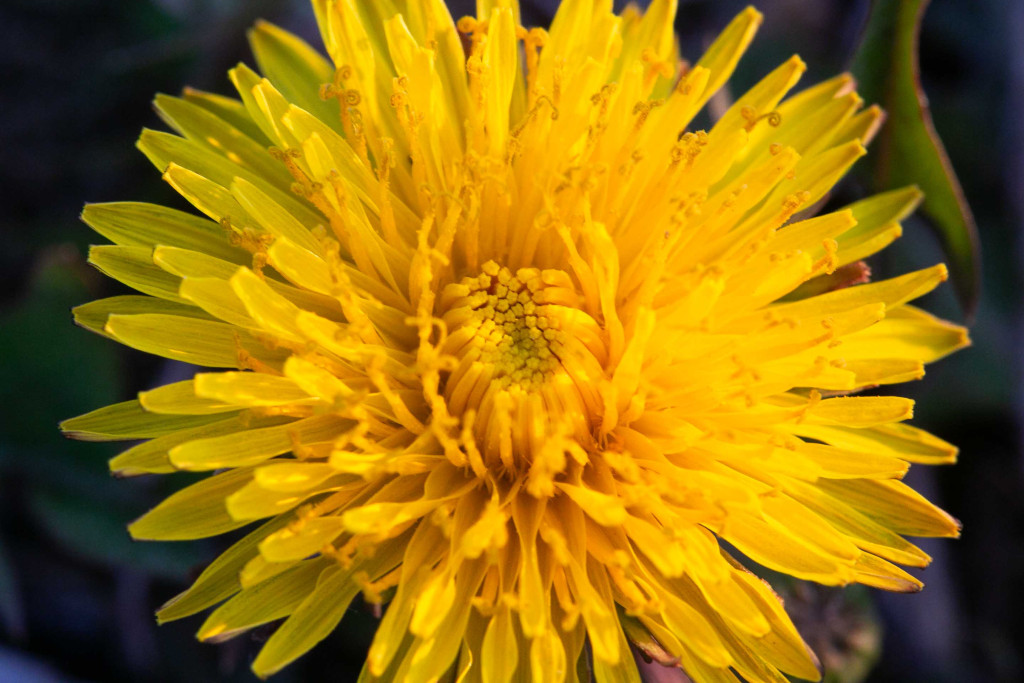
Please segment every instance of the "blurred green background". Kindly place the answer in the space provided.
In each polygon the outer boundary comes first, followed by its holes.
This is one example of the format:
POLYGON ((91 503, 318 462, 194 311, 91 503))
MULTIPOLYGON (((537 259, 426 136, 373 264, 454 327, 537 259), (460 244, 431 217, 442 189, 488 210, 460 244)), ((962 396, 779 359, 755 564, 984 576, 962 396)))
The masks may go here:
MULTIPOLYGON (((152 612, 187 584, 227 541, 133 544, 123 527, 189 478, 185 475, 117 481, 109 476, 106 463, 119 446, 64 441, 56 422, 187 374, 189 369, 130 351, 71 325, 70 307, 123 291, 83 262, 87 245, 103 241, 77 220, 83 202, 133 199, 186 207, 132 144, 142 126, 162 127, 148 102, 156 92, 178 93, 184 85, 230 94, 225 71, 240 59, 252 64, 243 32, 259 16, 280 24, 318 43, 311 11, 304 0, 6 0, 0 6, 0 425, 0 681, 252 681, 249 664, 265 634, 258 632, 215 647, 194 641, 198 618, 157 628, 152 612)), ((920 46, 922 77, 936 122, 977 218, 984 256, 982 295, 972 327, 974 347, 930 368, 926 380, 899 390, 919 400, 916 423, 961 446, 961 462, 953 468, 911 471, 912 483, 964 522, 962 540, 922 543, 936 562, 922 574, 928 588, 917 596, 792 588, 788 602, 807 638, 851 674, 871 661, 879 623, 885 648, 868 681, 1024 681, 1022 578, 1024 574, 1024 519, 1021 268, 1020 227, 1024 201, 1024 3, 1001 0, 934 0, 924 22, 920 46)), ((810 65, 807 84, 846 68, 868 11, 868 0, 761 0, 766 23, 733 82, 739 92, 795 51, 810 65)), ((331 638, 274 680, 354 680, 376 621, 367 609, 356 608, 331 638)), ((678 24, 685 56, 692 59, 746 2, 740 0, 682 0, 678 24)), ((905 237, 872 264, 877 275, 892 275, 943 260, 939 243, 922 220, 906 223, 905 237)), ((948 285, 924 303, 926 308, 956 320, 964 319, 948 285)), ((524 19, 546 25, 555 1, 525 1, 524 19)), ((856 198, 864 188, 852 178, 838 196, 856 198)), ((470 12, 470 1, 450 0, 456 15, 470 12)))

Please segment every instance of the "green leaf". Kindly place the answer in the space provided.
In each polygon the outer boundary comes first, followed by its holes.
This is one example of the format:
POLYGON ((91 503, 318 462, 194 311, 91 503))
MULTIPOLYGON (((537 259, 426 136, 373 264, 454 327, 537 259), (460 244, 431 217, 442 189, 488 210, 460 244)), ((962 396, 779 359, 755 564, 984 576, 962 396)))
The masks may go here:
POLYGON ((851 69, 859 84, 859 90, 866 101, 879 103, 888 112, 888 121, 881 131, 871 158, 873 163, 871 180, 876 191, 915 183, 926 193, 922 210, 937 231, 948 259, 955 289, 967 315, 971 315, 977 303, 980 281, 980 262, 977 232, 973 217, 941 141, 934 128, 929 109, 919 78, 918 39, 921 22, 929 0, 874 0, 870 16, 851 69))

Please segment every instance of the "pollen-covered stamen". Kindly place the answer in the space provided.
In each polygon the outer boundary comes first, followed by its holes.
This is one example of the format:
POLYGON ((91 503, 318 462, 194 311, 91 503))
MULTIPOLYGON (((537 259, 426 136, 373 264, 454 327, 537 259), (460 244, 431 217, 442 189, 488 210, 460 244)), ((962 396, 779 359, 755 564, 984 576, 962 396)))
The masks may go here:
POLYGON ((463 416, 472 411, 475 415, 473 430, 476 444, 489 470, 520 473, 542 453, 544 442, 554 434, 567 432, 587 442, 599 400, 593 387, 601 374, 601 364, 607 355, 599 326, 591 317, 578 308, 580 298, 569 275, 559 270, 519 269, 515 274, 491 261, 483 265, 481 274, 447 286, 441 296, 440 306, 449 334, 442 352, 457 359, 458 365, 445 380, 444 397, 451 415, 463 416))
POLYGON ((536 83, 540 58, 540 53, 547 41, 547 33, 544 29, 535 27, 528 30, 522 38, 524 45, 524 51, 526 58, 526 71, 528 102, 534 103, 536 98, 536 83))
POLYGON ((780 126, 782 122, 781 114, 776 111, 772 111, 759 115, 757 111, 751 106, 745 106, 740 111, 741 116, 745 119, 746 123, 744 127, 748 132, 752 131, 757 124, 762 120, 766 120, 771 127, 776 128, 780 126))
POLYGON ((345 82, 351 80, 353 76, 353 70, 351 66, 346 64, 335 70, 333 82, 322 84, 319 91, 319 96, 321 100, 337 99, 339 107, 339 114, 346 137, 364 162, 369 165, 367 143, 363 128, 362 114, 358 107, 362 101, 362 95, 358 90, 346 87, 345 82))
POLYGON ((645 90, 651 88, 654 84, 658 77, 669 79, 673 77, 675 69, 675 62, 671 59, 661 59, 656 50, 650 47, 643 49, 641 56, 641 60, 645 65, 645 90))

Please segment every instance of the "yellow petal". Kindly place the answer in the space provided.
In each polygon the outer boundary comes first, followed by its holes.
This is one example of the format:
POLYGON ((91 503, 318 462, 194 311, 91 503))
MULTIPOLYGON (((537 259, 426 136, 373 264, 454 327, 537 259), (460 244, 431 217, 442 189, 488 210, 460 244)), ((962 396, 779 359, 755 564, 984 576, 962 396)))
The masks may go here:
POLYGON ((901 234, 899 222, 911 214, 923 199, 923 194, 917 187, 908 187, 876 195, 848 206, 857 222, 857 227, 851 230, 838 239, 839 245, 838 258, 841 265, 865 258, 886 245, 901 234))
POLYGON ((739 60, 749 45, 763 20, 763 15, 752 7, 748 7, 734 18, 704 53, 696 66, 708 69, 710 77, 699 102, 699 106, 703 106, 730 78, 739 60))
POLYGON ((598 491, 584 487, 563 483, 556 483, 556 487, 562 491, 590 517, 600 524, 607 526, 615 526, 624 523, 629 517, 620 498, 598 491))
POLYGON ((258 21, 247 35, 259 68, 270 81, 275 83, 285 97, 325 121, 338 121, 337 108, 330 102, 319 99, 318 93, 320 85, 333 81, 334 70, 320 54, 299 37, 268 22, 258 21))
POLYGON ((181 469, 198 471, 219 469, 225 467, 242 467, 259 463, 292 450, 296 443, 304 444, 328 441, 342 433, 352 423, 333 415, 323 415, 295 421, 278 426, 247 430, 239 433, 189 442, 173 448, 169 453, 172 464, 181 469))
POLYGON ((223 323, 177 316, 154 314, 136 315, 111 315, 104 330, 120 342, 139 350, 188 363, 210 367, 238 367, 240 349, 265 362, 278 365, 283 361, 287 354, 279 350, 270 350, 250 334, 223 323))
POLYGON ((916 360, 925 363, 930 363, 970 344, 966 328, 948 323, 911 306, 902 306, 887 313, 886 318, 874 325, 855 334, 844 337, 840 353, 847 358, 884 358, 916 360))
POLYGON ((110 316, 118 315, 156 314, 211 319, 209 315, 193 306, 174 302, 149 296, 125 295, 96 300, 72 309, 75 323, 93 332, 107 336, 105 329, 110 316))
POLYGON ((223 402, 197 396, 192 379, 162 386, 152 390, 140 392, 139 401, 143 408, 149 412, 169 414, 209 414, 236 411, 241 408, 223 402))
POLYGON ((237 521, 228 514, 225 504, 225 498, 248 483, 252 476, 252 469, 234 469, 213 475, 174 494, 129 526, 129 531, 135 540, 188 540, 218 535, 245 525, 248 521, 237 521))
POLYGON ((203 373, 195 375, 194 384, 194 393, 197 397, 235 406, 271 406, 302 402, 309 404, 311 397, 290 379, 261 373, 243 372, 225 372, 221 373, 203 373))
POLYGON ((899 534, 914 536, 934 536, 957 537, 960 531, 960 523, 902 482, 891 480, 828 480, 819 483, 823 490, 857 509, 870 518, 899 534))
POLYGON ((303 224, 301 217, 282 205, 256 185, 241 177, 237 177, 230 184, 231 193, 247 213, 270 234, 284 237, 316 253, 320 253, 321 245, 306 226, 314 226, 323 221, 316 221, 303 224))
POLYGON ((857 306, 880 302, 885 304, 887 308, 893 308, 924 295, 948 278, 948 271, 945 265, 940 264, 935 266, 894 278, 873 283, 846 288, 801 301, 773 306, 772 310, 782 316, 828 315, 848 310, 857 306))
POLYGON ((257 174, 271 182, 280 189, 288 190, 293 180, 283 165, 268 154, 265 142, 257 142, 227 121, 197 104, 181 99, 164 95, 157 95, 154 105, 161 117, 186 138, 227 159, 245 169, 257 174))
MULTIPOLYGON (((770 73, 735 102, 716 124, 711 133, 713 135, 749 126, 751 121, 750 116, 759 117, 769 114, 801 77, 806 70, 806 65, 798 56, 793 56, 770 73)), ((769 125, 766 120, 759 125, 769 125)), ((711 78, 713 83, 715 76, 713 72, 711 78)))
POLYGON ((317 558, 298 565, 288 571, 242 591, 222 605, 209 616, 197 633, 198 639, 220 642, 236 636, 255 626, 279 619, 294 612, 316 584, 317 578, 331 565, 326 558, 317 558))
POLYGON ((919 361, 900 359, 879 359, 875 358, 865 359, 847 358, 843 356, 844 370, 856 374, 856 387, 868 387, 905 382, 921 379, 925 374, 924 364, 919 361))
POLYGON ((456 594, 456 584, 454 578, 449 572, 442 570, 435 573, 422 587, 417 598, 408 627, 410 632, 423 638, 433 638, 437 632, 438 628, 454 605, 456 594))
POLYGON ((143 293, 178 303, 186 303, 178 294, 180 279, 163 271, 152 262, 153 249, 146 247, 108 246, 95 246, 90 248, 89 262, 105 274, 143 293))
POLYGON ((860 559, 857 566, 858 572, 857 580, 863 584, 896 592, 916 592, 921 590, 924 585, 921 581, 894 565, 873 555, 865 554, 860 559))
POLYGON ((950 464, 956 461, 958 451, 956 447, 918 428, 905 424, 896 423, 875 426, 869 429, 852 429, 840 426, 799 425, 795 433, 845 448, 868 451, 877 450, 910 462, 918 462, 924 464, 950 464))
POLYGON ((489 70, 484 93, 486 111, 484 120, 487 127, 491 155, 498 156, 504 152, 509 128, 509 110, 515 83, 518 76, 518 43, 515 33, 515 24, 511 9, 494 9, 489 19, 488 37, 483 59, 489 70))
POLYGON ((180 295, 194 304, 212 317, 243 329, 254 331, 260 330, 260 325, 249 314, 240 298, 233 291, 228 281, 213 277, 187 277, 182 280, 179 290, 180 295))
POLYGON ((897 397, 870 396, 872 397, 840 397, 823 400, 807 410, 807 420, 812 423, 831 424, 839 424, 850 427, 869 427, 909 419, 913 413, 913 400, 897 397))
POLYGON ((232 596, 242 588, 237 575, 244 564, 258 552, 257 545, 262 539, 285 524, 289 519, 283 516, 267 523, 235 543, 206 567, 189 589, 173 598, 163 605, 157 613, 158 623, 164 623, 193 615, 232 596))
POLYGON ((213 93, 198 90, 187 86, 183 92, 183 98, 188 102, 202 108, 226 122, 261 145, 269 145, 270 141, 263 135, 259 128, 250 118, 243 103, 236 99, 213 93))
POLYGON ((233 197, 222 187, 195 173, 171 162, 162 178, 195 207, 213 220, 229 222, 236 226, 252 224, 251 220, 233 197))
POLYGON ((241 269, 231 277, 230 284, 235 293, 245 306, 250 315, 264 328, 273 333, 290 338, 302 339, 303 335, 297 328, 296 321, 301 309, 277 293, 267 284, 248 269, 241 269))
POLYGON ((160 415, 146 412, 136 399, 104 407, 80 416, 66 420, 60 424, 61 430, 70 438, 87 441, 110 441, 144 439, 174 434, 179 431, 208 424, 222 419, 221 415, 160 415))
POLYGON ((729 514, 718 535, 755 561, 769 568, 784 572, 800 578, 816 581, 828 585, 843 585, 853 579, 852 560, 833 556, 824 549, 811 547, 780 523, 747 514, 729 514))
MULTIPOLYGON (((274 673, 303 654, 325 637, 335 628, 359 590, 349 571, 332 568, 319 578, 314 589, 308 593, 289 618, 270 638, 263 647, 252 666, 254 672, 259 676, 264 677, 274 673)), ((370 578, 376 578, 383 570, 390 570, 400 559, 395 550, 396 542, 377 549, 377 554, 366 562, 370 578)))
POLYGON ((338 516, 329 516, 300 521, 297 525, 278 530, 259 543, 259 552, 269 562, 289 562, 298 561, 316 554, 345 531, 338 516))
POLYGON ((687 558, 685 550, 678 542, 674 541, 668 532, 644 521, 630 516, 624 526, 630 539, 647 557, 664 577, 678 577, 686 570, 687 558))
POLYGON ((283 417, 252 417, 246 414, 226 416, 222 413, 211 415, 218 420, 203 426, 181 429, 138 445, 120 454, 109 462, 110 470, 117 476, 135 476, 148 473, 163 473, 177 471, 169 457, 169 450, 188 441, 234 433, 256 427, 272 426, 289 420, 283 417))
POLYGON ((167 171, 172 164, 189 170, 215 184, 225 187, 229 186, 234 178, 238 177, 251 183, 285 208, 298 219, 308 225, 315 225, 319 219, 314 211, 298 201, 290 191, 276 187, 261 175, 247 170, 228 159, 198 144, 175 135, 148 130, 144 130, 137 145, 161 173, 167 171))
POLYGON ((95 230, 117 244, 125 246, 152 247, 160 245, 174 246, 197 251, 237 263, 245 263, 251 256, 228 243, 227 234, 219 224, 193 215, 158 205, 136 202, 116 202, 86 205, 81 216, 82 220, 95 230))
POLYGON ((812 509, 864 550, 894 562, 919 567, 923 567, 930 563, 931 558, 921 550, 895 533, 858 512, 840 499, 821 491, 818 487, 798 482, 789 482, 787 486, 787 492, 804 505, 812 509))
POLYGON ((254 482, 262 488, 270 491, 291 492, 297 492, 306 491, 318 487, 330 478, 338 474, 337 470, 325 463, 315 462, 274 462, 255 469, 254 482))
MULTIPOLYGON (((324 489, 316 484, 305 490, 270 490, 254 480, 227 498, 226 505, 229 515, 236 520, 255 520, 282 514, 293 510, 313 496, 327 492, 330 488, 324 489)), ((247 571, 256 572, 257 567, 247 567, 247 571)))
POLYGON ((516 635, 513 630, 511 611, 507 605, 502 605, 495 616, 490 618, 484 638, 481 654, 482 683, 507 683, 513 679, 518 662, 519 653, 516 635))
POLYGON ((768 618, 772 628, 768 634, 758 639, 750 639, 745 641, 750 645, 754 655, 785 672, 806 680, 821 680, 822 668, 816 656, 801 638, 783 608, 782 602, 766 582, 757 578, 741 568, 736 576, 750 596, 762 606, 762 613, 768 618))
POLYGON ((550 629, 533 638, 530 644, 530 670, 534 681, 544 680, 553 683, 563 683, 566 679, 568 671, 565 647, 559 634, 555 629, 550 629))

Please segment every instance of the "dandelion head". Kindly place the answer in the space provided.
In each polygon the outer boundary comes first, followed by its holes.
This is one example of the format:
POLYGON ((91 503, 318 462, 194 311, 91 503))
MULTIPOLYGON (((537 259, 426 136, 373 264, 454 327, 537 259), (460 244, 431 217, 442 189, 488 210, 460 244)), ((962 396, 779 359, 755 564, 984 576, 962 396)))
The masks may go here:
POLYGON ((117 475, 209 472, 130 525, 135 539, 199 539, 249 527, 189 588, 157 613, 162 622, 214 608, 198 632, 202 640, 222 641, 265 623, 281 622, 252 664, 261 677, 276 672, 330 634, 357 596, 383 610, 361 681, 577 681, 590 666, 598 681, 638 681, 630 640, 639 628, 696 681, 818 679, 818 666, 768 585, 750 572, 758 566, 827 585, 863 584, 896 591, 918 591, 920 582, 897 565, 923 567, 930 559, 905 536, 956 536, 958 523, 901 482, 909 463, 952 463, 955 448, 907 423, 910 400, 862 390, 921 378, 924 365, 968 344, 965 331, 907 304, 947 278, 942 265, 873 283, 863 259, 890 244, 921 197, 915 188, 892 190, 827 214, 816 209, 859 156, 882 119, 877 107, 865 107, 845 74, 791 94, 805 67, 796 56, 769 73, 704 131, 691 122, 727 81, 761 20, 752 8, 740 14, 693 66, 680 60, 672 31, 676 0, 613 14, 610 0, 564 0, 549 31, 521 26, 515 0, 481 0, 477 15, 453 22, 441 0, 313 0, 328 58, 279 28, 259 23, 250 36, 262 77, 242 64, 230 72, 238 99, 194 91, 156 99, 157 110, 175 133, 144 131, 138 145, 195 213, 138 203, 89 204, 83 219, 113 243, 90 250, 97 268, 141 293, 92 302, 75 309, 76 322, 133 348, 205 368, 190 378, 63 423, 70 436, 98 440, 141 440, 110 463, 117 475))

